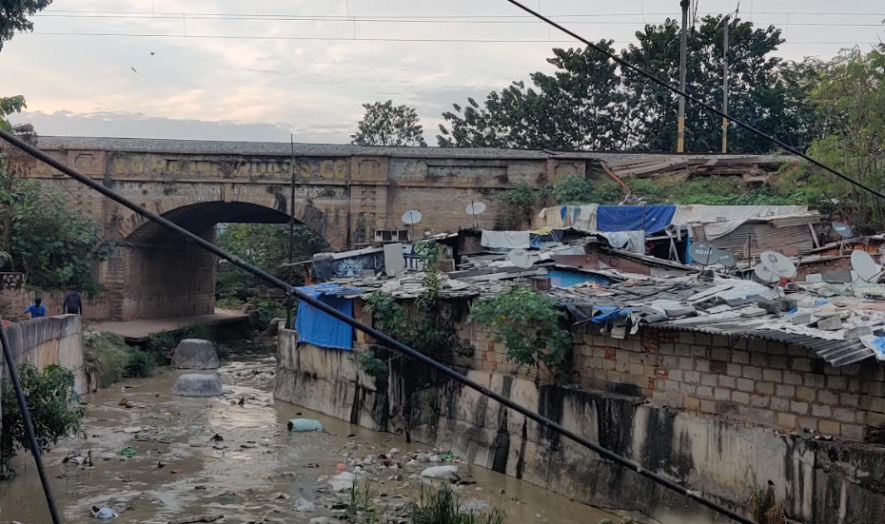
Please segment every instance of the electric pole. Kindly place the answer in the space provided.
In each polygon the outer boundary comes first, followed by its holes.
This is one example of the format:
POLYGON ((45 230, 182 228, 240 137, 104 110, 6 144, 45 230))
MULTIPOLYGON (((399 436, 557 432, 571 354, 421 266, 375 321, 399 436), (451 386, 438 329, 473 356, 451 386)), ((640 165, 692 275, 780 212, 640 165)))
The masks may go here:
MULTIPOLYGON (((724 20, 723 55, 723 93, 722 112, 727 114, 728 110, 728 60, 729 38, 729 18, 727 15, 724 20)), ((727 153, 727 144, 728 118, 722 117, 722 154, 727 153)))
MULTIPOLYGON (((679 82, 680 90, 684 93, 686 88, 686 74, 687 34, 688 18, 689 14, 690 0, 681 0, 682 18, 681 34, 679 82)), ((680 94, 678 102, 678 124, 677 147, 677 153, 684 153, 685 108, 685 97, 680 94)))

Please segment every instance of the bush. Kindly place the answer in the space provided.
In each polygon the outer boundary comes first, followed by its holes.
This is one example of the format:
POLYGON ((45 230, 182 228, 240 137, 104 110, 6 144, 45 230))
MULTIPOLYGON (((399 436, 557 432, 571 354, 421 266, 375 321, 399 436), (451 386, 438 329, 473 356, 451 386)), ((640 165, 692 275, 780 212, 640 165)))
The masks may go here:
POLYGON ((358 356, 358 363, 360 368, 363 372, 374 380, 376 384, 386 382, 389 375, 389 368, 385 360, 376 355, 376 350, 361 351, 358 356))
POLYGON ((478 513, 473 511, 461 512, 459 500, 447 484, 438 489, 422 487, 418 504, 412 509, 411 520, 412 524, 503 524, 505 516, 503 512, 496 509, 488 513, 478 513))
POLYGON ((274 318, 286 318, 286 310, 278 299, 259 297, 254 297, 247 303, 246 312, 249 317, 250 326, 255 330, 264 331, 274 318))
MULTIPOLYGON (((18 366, 19 376, 34 426, 38 445, 41 452, 47 451, 63 437, 80 431, 81 423, 85 410, 77 405, 79 399, 74 391, 74 377, 70 371, 55 365, 51 365, 39 370, 29 363, 23 363, 18 366)), ((10 468, 10 462, 19 449, 31 450, 21 413, 11 380, 4 380, 2 391, 2 434, 0 434, 0 458, 3 478, 10 478, 14 473, 10 468)))
POLYGON ((99 383, 104 386, 117 382, 125 377, 130 357, 130 349, 125 343, 124 338, 119 335, 108 332, 96 333, 88 330, 84 335, 85 353, 85 362, 87 371, 96 373, 99 378, 99 383))
POLYGON ((131 348, 129 352, 128 359, 125 369, 125 376, 128 378, 141 378, 150 377, 153 373, 156 363, 153 355, 139 349, 131 348))
POLYGON ((239 311, 245 307, 246 303, 234 294, 227 294, 219 298, 216 303, 216 306, 221 309, 239 311))
POLYGON ((514 287, 492 299, 480 300, 472 304, 469 319, 485 326, 496 336, 495 341, 505 343, 508 358, 520 364, 539 368, 542 363, 557 379, 566 375, 570 354, 572 338, 569 330, 563 328, 560 324, 565 318, 565 313, 561 310, 547 297, 531 289, 523 287, 514 287))

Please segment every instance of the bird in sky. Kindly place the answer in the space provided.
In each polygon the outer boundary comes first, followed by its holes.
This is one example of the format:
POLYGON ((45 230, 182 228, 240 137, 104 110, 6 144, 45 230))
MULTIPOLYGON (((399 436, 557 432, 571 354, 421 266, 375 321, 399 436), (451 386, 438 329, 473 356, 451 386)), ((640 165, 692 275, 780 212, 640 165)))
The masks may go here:
POLYGON ((138 72, 134 67, 130 66, 130 68, 133 72, 137 74, 138 72))

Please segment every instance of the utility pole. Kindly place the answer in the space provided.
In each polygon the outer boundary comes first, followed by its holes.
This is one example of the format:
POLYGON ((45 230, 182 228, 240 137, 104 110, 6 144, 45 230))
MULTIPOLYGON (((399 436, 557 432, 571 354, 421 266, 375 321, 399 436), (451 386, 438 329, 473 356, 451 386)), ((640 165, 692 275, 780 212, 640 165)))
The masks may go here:
MULTIPOLYGON (((729 16, 724 17, 723 57, 723 93, 722 112, 727 114, 728 110, 728 60, 729 38, 729 16)), ((727 144, 728 118, 722 117, 722 154, 727 153, 727 144)))
MULTIPOLYGON (((681 34, 680 59, 680 68, 679 72, 680 90, 685 93, 686 85, 686 72, 687 36, 688 16, 690 4, 690 0, 681 0, 682 17, 681 34)), ((677 153, 684 153, 685 108, 685 98, 680 95, 678 102, 678 124, 677 147, 677 153)))
MULTIPOLYGON (((295 199, 296 177, 296 162, 294 141, 294 137, 290 132, 291 159, 290 162, 291 168, 289 220, 288 243, 288 254, 287 258, 289 267, 289 274, 288 283, 292 285, 294 278, 294 266, 292 265, 294 260, 294 232, 295 224, 294 211, 295 199)), ((286 329, 295 329, 292 325, 292 311, 295 304, 290 294, 286 300, 286 329)))

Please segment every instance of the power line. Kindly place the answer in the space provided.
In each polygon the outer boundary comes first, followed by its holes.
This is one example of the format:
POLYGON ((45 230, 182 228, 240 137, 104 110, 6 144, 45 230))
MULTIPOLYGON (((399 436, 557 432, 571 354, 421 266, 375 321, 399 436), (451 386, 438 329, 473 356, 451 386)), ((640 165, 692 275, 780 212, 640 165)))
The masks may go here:
MULTIPOLYGON (((497 43, 520 44, 557 44, 573 42, 571 39, 468 39, 431 38, 349 37, 320 37, 249 35, 217 35, 195 34, 141 33, 99 33, 77 32, 33 32, 20 34, 19 37, 36 36, 113 37, 160 38, 195 39, 294 41, 347 41, 370 42, 413 43, 497 43)), ((872 43, 871 41, 786 41, 779 45, 861 45, 872 43)), ((618 44, 636 44, 635 40, 612 40, 618 44)))

